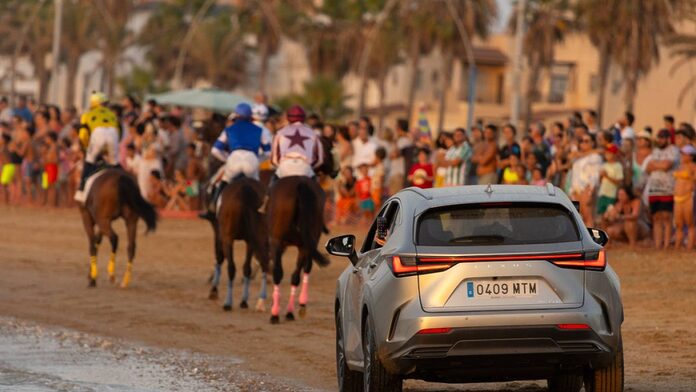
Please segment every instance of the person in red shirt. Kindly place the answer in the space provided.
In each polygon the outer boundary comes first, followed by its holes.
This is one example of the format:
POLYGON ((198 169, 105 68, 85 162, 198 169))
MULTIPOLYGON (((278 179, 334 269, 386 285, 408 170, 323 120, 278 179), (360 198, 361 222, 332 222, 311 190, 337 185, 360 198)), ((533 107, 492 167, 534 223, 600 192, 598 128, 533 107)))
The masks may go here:
POLYGON ((363 218, 368 222, 372 220, 375 208, 375 204, 372 198, 371 190, 372 188, 372 182, 369 176, 369 164, 364 163, 359 166, 360 178, 356 183, 356 192, 359 203, 359 207, 363 218))
POLYGON ((408 179, 411 185, 424 189, 431 188, 433 187, 433 167, 429 160, 429 151, 425 148, 421 148, 418 153, 418 162, 414 163, 408 173, 408 179))

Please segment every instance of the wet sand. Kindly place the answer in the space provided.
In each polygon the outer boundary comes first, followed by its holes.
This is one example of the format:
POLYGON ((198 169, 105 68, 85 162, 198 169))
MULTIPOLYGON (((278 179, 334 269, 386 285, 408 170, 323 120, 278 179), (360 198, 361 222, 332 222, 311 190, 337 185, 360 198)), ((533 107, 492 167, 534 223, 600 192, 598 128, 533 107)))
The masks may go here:
MULTIPOLYGON (((155 370, 167 382, 205 382, 200 390, 216 390, 221 384, 224 390, 258 390, 256 380, 284 390, 335 390, 333 307, 334 281, 347 264, 346 260, 334 257, 330 266, 324 269, 314 268, 311 278, 308 318, 290 323, 284 321, 278 326, 269 325, 269 313, 257 313, 237 308, 241 292, 239 274, 235 285, 235 309, 231 312, 222 312, 222 301, 209 301, 207 281, 212 269, 212 234, 208 223, 194 220, 164 219, 156 233, 144 237, 141 225, 132 287, 124 291, 111 285, 106 278, 107 240, 100 248, 100 275, 97 289, 86 288, 88 267, 87 244, 77 211, 0 207, 0 316, 42 328, 61 328, 95 339, 119 342, 127 347, 144 347, 150 350, 174 353, 164 357, 163 369, 155 370), (201 372, 222 367, 236 369, 249 380, 235 381, 234 377, 215 376, 205 381, 182 373, 167 373, 168 363, 190 363, 191 356, 205 356, 208 365, 197 367, 201 372)), ((609 261, 621 277, 626 319, 623 328, 626 362, 626 386, 629 391, 696 391, 696 259, 696 253, 644 250, 633 252, 617 246, 609 254, 609 261)), ((408 381, 406 390, 540 391, 543 384, 526 382, 448 386, 408 381)), ((125 263, 125 237, 123 224, 119 222, 114 225, 121 238, 121 249, 117 258, 117 274, 122 274, 125 263)), ((287 278, 294 264, 295 252, 291 250, 285 256, 286 278, 281 291, 286 301, 289 289, 287 278)), ((22 332, 1 341, 0 350, 9 345, 22 344, 22 332)), ((256 298, 259 278, 252 283, 252 305, 256 298)), ((171 386, 165 390, 196 390, 200 388, 171 386)), ((143 390, 148 390, 147 372, 142 376, 143 390)), ((77 390, 110 390, 82 386, 78 385, 77 390)), ((239 261, 244 252, 241 244, 236 250, 239 261)), ((110 385, 121 381, 96 379, 110 385)), ((6 377, 0 372, 0 389, 7 387, 1 381, 6 377)), ((30 361, 26 371, 35 372, 30 361)), ((27 389, 35 392, 52 389, 27 389)), ((94 382, 77 378, 76 382, 94 382)), ((89 352, 75 355, 89 357, 89 352)), ((226 276, 220 288, 225 288, 226 276)))

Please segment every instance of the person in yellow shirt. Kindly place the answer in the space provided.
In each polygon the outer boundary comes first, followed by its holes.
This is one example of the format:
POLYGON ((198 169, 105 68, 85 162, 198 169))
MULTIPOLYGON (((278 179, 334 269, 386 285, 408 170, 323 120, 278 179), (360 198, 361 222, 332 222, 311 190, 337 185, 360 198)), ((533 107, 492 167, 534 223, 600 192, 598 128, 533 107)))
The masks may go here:
POLYGON ((86 198, 84 191, 85 182, 97 169, 96 163, 100 159, 109 165, 116 165, 118 161, 119 126, 118 119, 115 113, 106 107, 108 100, 105 94, 96 91, 91 94, 89 102, 89 110, 81 116, 79 135, 79 139, 85 152, 85 157, 81 179, 79 188, 75 195, 75 200, 79 202, 84 202, 86 198))

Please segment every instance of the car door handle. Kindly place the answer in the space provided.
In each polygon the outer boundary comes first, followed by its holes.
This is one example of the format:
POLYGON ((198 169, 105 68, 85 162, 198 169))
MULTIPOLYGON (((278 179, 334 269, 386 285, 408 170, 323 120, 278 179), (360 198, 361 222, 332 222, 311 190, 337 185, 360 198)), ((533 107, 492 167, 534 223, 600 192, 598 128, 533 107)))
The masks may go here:
POLYGON ((376 267, 377 267, 377 264, 376 263, 372 263, 369 265, 369 269, 371 270, 376 267))

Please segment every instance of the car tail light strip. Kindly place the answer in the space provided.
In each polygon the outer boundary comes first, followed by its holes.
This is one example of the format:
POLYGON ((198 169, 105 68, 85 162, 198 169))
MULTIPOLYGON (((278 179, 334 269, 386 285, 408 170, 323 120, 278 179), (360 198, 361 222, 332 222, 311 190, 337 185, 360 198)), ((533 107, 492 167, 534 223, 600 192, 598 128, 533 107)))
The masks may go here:
POLYGON ((467 262, 498 261, 546 260, 559 267, 593 270, 604 270, 606 266, 606 255, 604 249, 597 252, 577 253, 551 254, 517 255, 464 256, 446 257, 423 257, 416 259, 412 257, 404 258, 397 256, 392 257, 392 270, 394 275, 398 277, 444 271, 458 263, 467 262))

